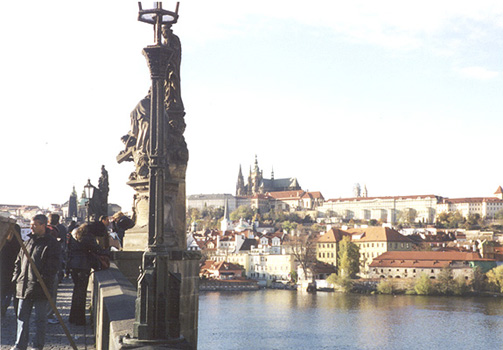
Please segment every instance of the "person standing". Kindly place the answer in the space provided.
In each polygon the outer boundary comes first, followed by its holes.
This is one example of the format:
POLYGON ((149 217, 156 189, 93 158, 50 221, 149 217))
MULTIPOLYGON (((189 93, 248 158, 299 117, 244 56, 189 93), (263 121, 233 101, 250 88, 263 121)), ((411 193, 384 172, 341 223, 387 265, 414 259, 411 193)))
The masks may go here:
MULTIPOLYGON (((12 231, 8 234, 6 242, 0 253, 0 282, 1 310, 1 317, 5 316, 7 310, 13 298, 14 299, 14 307, 17 313, 17 299, 14 298, 15 293, 15 285, 12 280, 15 262, 20 249, 20 244, 14 235, 14 231, 12 231)), ((21 230, 19 225, 15 223, 14 230, 20 235, 21 230)))
MULTIPOLYGON (((16 350, 26 350, 29 339, 29 329, 31 313, 33 308, 35 309, 35 325, 36 329, 33 341, 33 349, 42 350, 45 343, 45 333, 47 321, 47 309, 48 301, 41 284, 37 277, 33 267, 23 250, 21 250, 18 255, 15 264, 13 276, 13 280, 16 284, 16 296, 19 300, 18 304, 17 321, 17 332, 15 346, 11 349, 16 350)), ((31 223, 31 236, 25 244, 26 249, 40 274, 45 285, 50 293, 54 285, 54 280, 58 271, 60 261, 61 247, 57 240, 49 233, 47 228, 48 220, 45 215, 39 214, 33 217, 31 223)))
MULTIPOLYGON (((51 297, 56 305, 57 294, 57 290, 58 286, 62 279, 64 275, 64 270, 66 251, 66 242, 67 230, 65 226, 60 223, 60 216, 52 212, 49 216, 49 223, 55 230, 57 237, 56 237, 61 247, 61 253, 58 273, 56 278, 54 280, 51 297)), ((48 305, 48 315, 47 319, 49 324, 58 324, 59 322, 56 317, 54 311, 50 305, 48 305)))
POLYGON ((92 232, 92 225, 86 223, 73 230, 69 238, 68 247, 68 266, 74 285, 72 300, 69 318, 69 323, 77 325, 86 325, 85 311, 88 283, 91 270, 90 253, 99 253, 101 249, 96 241, 96 239, 92 232))
POLYGON ((99 227, 103 234, 102 236, 97 236, 96 238, 99 245, 102 249, 109 249, 110 245, 109 238, 109 232, 110 222, 108 216, 102 215, 99 219, 99 227))
POLYGON ((125 231, 135 226, 135 215, 133 215, 133 219, 132 219, 127 216, 122 212, 120 212, 120 211, 115 213, 112 217, 112 231, 117 233, 118 236, 122 247, 124 244, 123 240, 124 238, 125 231))

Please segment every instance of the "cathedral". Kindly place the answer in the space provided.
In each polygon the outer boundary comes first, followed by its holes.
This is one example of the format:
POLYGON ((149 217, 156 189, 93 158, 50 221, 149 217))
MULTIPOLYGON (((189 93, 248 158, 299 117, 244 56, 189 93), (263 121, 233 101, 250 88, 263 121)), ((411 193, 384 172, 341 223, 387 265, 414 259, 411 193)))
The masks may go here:
POLYGON ((251 168, 248 176, 247 183, 245 184, 240 164, 236 190, 236 196, 253 196, 259 194, 264 194, 268 192, 290 191, 301 190, 301 188, 296 178, 292 178, 274 179, 274 171, 272 171, 270 180, 263 177, 263 172, 258 165, 257 156, 255 156, 255 162, 253 170, 251 168))

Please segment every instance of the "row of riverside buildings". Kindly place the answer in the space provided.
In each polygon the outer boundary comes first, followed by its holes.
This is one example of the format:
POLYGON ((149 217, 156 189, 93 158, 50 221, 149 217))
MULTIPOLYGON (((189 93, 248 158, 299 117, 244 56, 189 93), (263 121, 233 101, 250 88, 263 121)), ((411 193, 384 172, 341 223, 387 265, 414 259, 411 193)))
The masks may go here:
POLYGON ((310 236, 311 244, 304 244, 302 249, 312 249, 314 256, 307 272, 303 271, 296 252, 299 234, 295 232, 288 233, 273 230, 260 232, 252 229, 243 229, 243 225, 236 223, 235 228, 227 231, 217 230, 193 231, 188 234, 188 246, 190 250, 200 250, 207 259, 201 270, 201 276, 219 279, 232 279, 242 276, 269 284, 273 282, 289 282, 295 272, 301 280, 313 278, 319 281, 325 280, 331 273, 337 272, 337 258, 340 241, 346 236, 359 247, 360 259, 360 276, 366 278, 417 278, 423 272, 433 279, 437 278, 442 269, 448 267, 452 269, 454 276, 462 276, 467 280, 473 278, 473 267, 479 267, 483 273, 503 262, 503 248, 497 240, 500 238, 465 240, 466 235, 427 234, 427 237, 415 234, 405 235, 392 228, 379 226, 352 228, 331 228, 322 234, 310 236), (426 243, 432 250, 420 251, 415 248, 422 243, 426 243))

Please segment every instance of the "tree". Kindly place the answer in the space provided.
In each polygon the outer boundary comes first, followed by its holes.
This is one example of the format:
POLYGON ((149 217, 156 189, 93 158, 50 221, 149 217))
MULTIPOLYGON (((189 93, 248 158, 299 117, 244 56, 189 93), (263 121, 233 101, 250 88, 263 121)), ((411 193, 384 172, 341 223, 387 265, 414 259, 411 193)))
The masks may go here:
POLYGON ((351 242, 350 237, 346 236, 338 243, 338 262, 339 276, 346 276, 350 278, 355 278, 357 273, 359 272, 359 261, 360 257, 359 248, 355 243, 351 242))
POLYGON ((190 225, 193 223, 191 222, 196 222, 202 218, 201 213, 197 208, 189 208, 187 212, 187 228, 190 228, 190 225))
POLYGON ((468 217, 463 225, 465 229, 478 229, 484 225, 484 220, 480 215, 479 213, 473 213, 468 215, 468 217))
POLYGON ((291 234, 293 230, 295 230, 298 226, 298 224, 294 222, 286 221, 284 221, 281 225, 283 232, 290 234, 291 234))
POLYGON ((311 217, 310 215, 306 215, 302 220, 302 223, 305 224, 312 224, 314 221, 311 217))
POLYGON ((479 266, 475 266, 473 269, 473 277, 470 283, 471 289, 475 292, 479 292, 485 289, 485 279, 486 277, 479 266))
POLYGON ((438 215, 436 223, 437 228, 458 228, 465 220, 461 213, 458 211, 454 212, 444 212, 438 215))
POLYGON ((377 292, 381 294, 393 294, 393 293, 395 289, 392 280, 382 279, 377 286, 377 292))
POLYGON ((253 218, 254 214, 254 212, 251 206, 245 205, 241 205, 234 211, 229 216, 231 220, 236 221, 242 218, 245 220, 249 220, 253 218))
POLYGON ((452 270, 450 267, 447 267, 442 269, 438 276, 437 291, 441 294, 445 295, 449 295, 453 294, 454 286, 455 283, 452 270))
POLYGON ((333 273, 329 275, 326 280, 328 284, 335 285, 333 284, 337 284, 338 278, 337 274, 333 273))
POLYGON ((310 229, 312 232, 319 233, 325 230, 325 226, 323 226, 317 223, 313 223, 315 224, 311 225, 310 229))
POLYGON ((501 294, 502 292, 503 294, 503 265, 494 268, 486 273, 488 280, 489 283, 494 285, 498 287, 501 294))
POLYGON ((309 234, 300 236, 298 235, 288 235, 286 246, 287 244, 290 249, 290 251, 293 256, 295 260, 300 266, 304 274, 304 277, 307 278, 309 271, 316 261, 316 243, 313 237, 309 234))
POLYGON ((495 213, 494 217, 496 218, 494 219, 499 219, 499 220, 503 219, 503 209, 495 213))
POLYGON ((346 276, 338 276, 337 274, 333 273, 327 278, 327 283, 337 287, 334 289, 337 289, 345 293, 346 293, 350 292, 353 286, 352 282, 350 278, 346 276))
POLYGON ((424 273, 422 273, 416 282, 414 286, 414 289, 417 295, 429 295, 433 294, 434 290, 433 284, 432 283, 428 275, 424 273))
POLYGON ((415 209, 411 208, 408 208, 400 212, 398 219, 399 222, 404 223, 410 225, 414 223, 417 217, 417 212, 415 209))
MULTIPOLYGON (((224 214, 224 207, 217 207, 211 206, 209 207, 205 205, 203 209, 200 214, 200 217, 197 221, 198 225, 201 229, 217 229, 224 214)), ((188 213, 193 215, 198 212, 194 210, 193 212, 191 208, 188 213)))
POLYGON ((452 291, 454 295, 459 296, 464 295, 468 290, 468 286, 464 277, 460 275, 454 279, 453 288, 453 290, 452 291))

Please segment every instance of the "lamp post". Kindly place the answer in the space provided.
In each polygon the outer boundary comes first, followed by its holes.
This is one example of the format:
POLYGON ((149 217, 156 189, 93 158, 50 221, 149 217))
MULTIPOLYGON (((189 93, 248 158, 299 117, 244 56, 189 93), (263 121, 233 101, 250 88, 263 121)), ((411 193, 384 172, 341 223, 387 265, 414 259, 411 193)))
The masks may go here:
POLYGON ((94 192, 94 186, 90 183, 90 179, 88 179, 88 181, 84 188, 85 193, 88 200, 86 204, 87 208, 87 221, 89 224, 90 220, 90 202, 93 196, 94 192))
POLYGON ((138 20, 145 23, 152 24, 154 28, 154 45, 150 45, 144 48, 143 52, 150 70, 151 80, 150 128, 149 159, 148 229, 148 247, 143 255, 141 273, 138 282, 138 295, 136 303, 135 320, 133 335, 136 340, 147 344, 158 343, 167 343, 174 344, 184 340, 180 337, 180 273, 174 273, 169 270, 170 261, 176 253, 167 244, 167 238, 172 232, 169 226, 173 203, 166 202, 165 185, 169 178, 168 162, 165 148, 168 128, 165 100, 165 81, 170 59, 173 53, 169 46, 162 43, 162 27, 174 24, 178 18, 177 12, 173 12, 162 9, 162 2, 156 2, 153 9, 143 9, 140 2, 138 20))
POLYGON ((144 48, 142 52, 146 59, 150 71, 151 87, 148 96, 142 100, 147 106, 141 105, 145 110, 141 116, 146 123, 143 127, 149 130, 147 140, 139 146, 133 146, 130 153, 149 158, 135 164, 137 168, 134 178, 128 183, 136 189, 135 206, 137 218, 134 235, 141 232, 143 252, 137 291, 133 329, 133 337, 124 337, 123 342, 129 346, 148 347, 167 346, 178 349, 195 349, 197 344, 198 296, 198 273, 200 253, 186 251, 185 220, 185 174, 188 157, 188 151, 183 135, 185 124, 183 118, 185 114, 180 93, 180 77, 181 45, 178 37, 172 33, 171 26, 178 21, 178 4, 175 12, 164 10, 160 2, 156 2, 153 9, 143 9, 140 2, 139 7, 138 21, 153 25, 154 33, 154 44, 144 48), (145 167, 148 167, 148 180, 145 172, 145 167))

